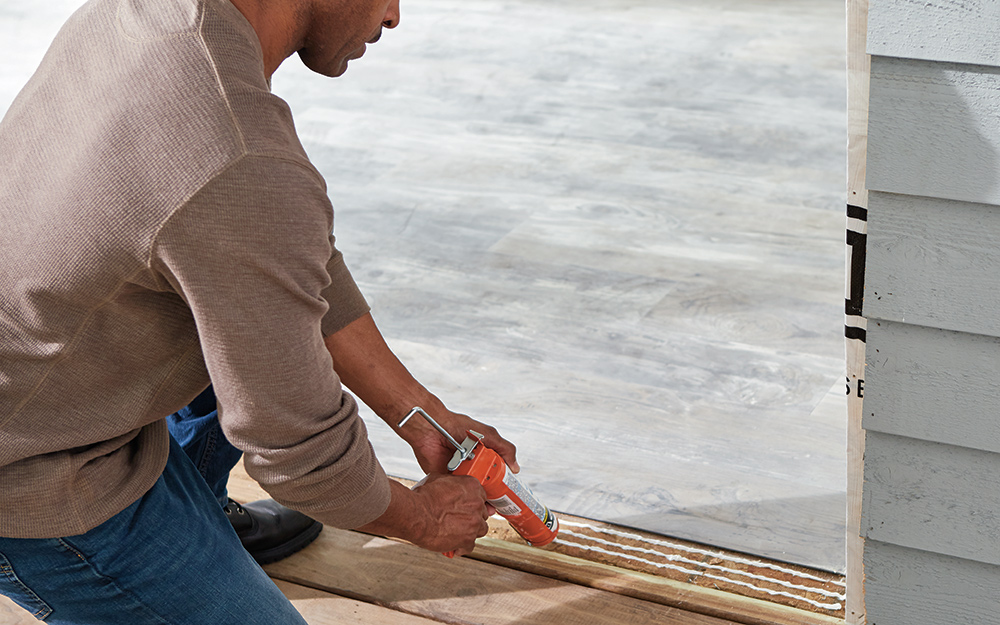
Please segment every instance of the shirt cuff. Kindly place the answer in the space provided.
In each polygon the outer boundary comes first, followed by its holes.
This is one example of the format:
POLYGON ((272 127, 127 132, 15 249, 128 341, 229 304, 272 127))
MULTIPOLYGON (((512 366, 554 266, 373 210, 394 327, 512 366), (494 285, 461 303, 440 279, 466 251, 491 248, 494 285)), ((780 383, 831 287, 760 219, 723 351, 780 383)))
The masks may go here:
MULTIPOLYGON (((329 307, 321 322, 321 330, 324 337, 335 333, 369 312, 370 308, 344 261, 342 253, 336 247, 332 247, 332 253, 326 267, 331 280, 330 285, 323 290, 321 295, 326 301, 329 307)), ((333 237, 331 237, 331 246, 333 246, 333 237)))

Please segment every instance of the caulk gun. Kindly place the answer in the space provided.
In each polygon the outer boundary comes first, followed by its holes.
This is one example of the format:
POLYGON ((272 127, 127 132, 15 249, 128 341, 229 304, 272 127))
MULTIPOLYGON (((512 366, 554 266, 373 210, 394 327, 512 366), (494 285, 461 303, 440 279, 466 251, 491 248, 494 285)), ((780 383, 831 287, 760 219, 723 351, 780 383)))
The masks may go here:
MULTIPOLYGON (((559 530, 557 517, 535 498, 531 491, 518 480, 498 453, 480 444, 484 436, 469 429, 467 438, 460 444, 420 407, 414 407, 399 424, 400 428, 414 415, 419 414, 444 436, 457 449, 446 468, 455 475, 468 475, 477 479, 485 490, 488 502, 505 518, 514 530, 532 546, 543 546, 554 540, 559 530)), ((453 552, 444 554, 453 557, 453 552)))

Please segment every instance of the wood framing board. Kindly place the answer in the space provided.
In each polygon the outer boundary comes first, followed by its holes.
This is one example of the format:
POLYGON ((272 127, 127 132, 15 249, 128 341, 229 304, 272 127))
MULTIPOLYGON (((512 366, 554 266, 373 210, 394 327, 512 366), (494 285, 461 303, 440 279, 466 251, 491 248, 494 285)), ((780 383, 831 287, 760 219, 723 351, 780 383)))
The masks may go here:
MULTIPOLYGON (((814 613, 817 623, 842 622, 844 617, 845 581, 842 575, 726 550, 721 548, 575 516, 560 512, 560 535, 542 551, 528 546, 501 517, 490 518, 490 533, 477 543, 477 550, 468 557, 603 589, 615 589, 625 594, 701 613, 755 625, 759 623, 814 623, 804 611, 814 613), (638 586, 625 587, 611 581, 608 571, 624 574, 632 581, 631 572, 648 575, 652 586, 639 593, 638 586), (591 576, 591 564, 604 568, 598 577, 591 576), (551 557, 568 556, 563 565, 555 566, 551 557)), ((410 487, 415 481, 393 478, 410 487)))
POLYGON ((316 589, 276 579, 275 583, 310 625, 435 625, 437 621, 401 612, 316 589))
MULTIPOLYGON (((275 583, 310 625, 435 625, 437 621, 413 615, 319 590, 276 579, 275 583)), ((29 613, 18 606, 6 597, 0 596, 0 625, 37 625, 38 621, 29 613)))
MULTIPOLYGON (((476 548, 476 559, 630 597, 673 606, 702 614, 713 614, 720 617, 730 616, 738 622, 748 625, 836 625, 841 619, 807 613, 791 608, 750 599, 724 592, 576 558, 553 552, 543 551, 504 540, 486 538, 476 548)), ((430 625, 438 621, 282 580, 275 580, 276 585, 288 597, 310 625, 368 625, 430 625)), ((30 625, 38 622, 6 597, 0 597, 0 625, 30 625)))
POLYGON ((17 605, 10 599, 4 596, 0 596, 0 625, 37 625, 38 621, 28 612, 17 605))
POLYGON ((734 623, 638 599, 465 558, 449 559, 405 543, 348 531, 326 528, 309 548, 282 561, 264 567, 272 577, 328 591, 444 622, 489 625, 530 625, 586 623, 596 625, 661 623, 665 625, 722 625, 734 623))
MULTIPOLYGON (((625 531, 609 524, 560 514, 562 526, 560 538, 544 550, 527 547, 502 519, 492 518, 490 535, 479 541, 476 551, 469 558, 509 569, 570 583, 746 625, 831 625, 842 622, 843 580, 837 575, 784 564, 771 563, 756 557, 734 554, 713 548, 632 530, 625 531)), ((231 495, 245 501, 265 497, 265 493, 240 468, 236 468, 230 482, 231 495)), ((269 573, 301 582, 295 573, 284 569, 279 573, 268 567, 269 573)), ((357 589, 339 588, 336 592, 356 593, 357 589)))
POLYGON ((846 545, 846 620, 849 625, 862 625, 866 622, 863 557, 864 543, 861 533, 862 498, 865 433, 862 428, 867 322, 863 316, 864 278, 866 260, 868 195, 866 183, 868 109, 871 59, 866 53, 869 1, 865 0, 847 0, 848 161, 847 200, 848 205, 845 316, 845 342, 847 403, 847 468, 846 545))

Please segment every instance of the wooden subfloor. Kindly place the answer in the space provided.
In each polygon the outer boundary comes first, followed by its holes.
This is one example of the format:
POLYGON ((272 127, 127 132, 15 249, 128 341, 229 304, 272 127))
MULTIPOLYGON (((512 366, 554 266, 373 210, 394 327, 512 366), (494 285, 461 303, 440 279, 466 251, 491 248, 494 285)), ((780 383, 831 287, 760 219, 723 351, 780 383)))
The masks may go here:
MULTIPOLYGON (((845 108, 844 4, 825 0, 403 0, 401 26, 381 39, 338 80, 315 76, 292 57, 274 76, 273 90, 291 104, 305 148, 326 178, 335 207, 337 240, 390 343, 413 372, 453 408, 491 423, 518 445, 523 478, 549 507, 586 517, 833 571, 843 571, 846 455, 843 343, 845 108)), ((0 1, 0 109, 24 83, 75 0, 0 1)), ((420 478, 408 448, 366 411, 374 447, 390 474, 420 478)))
MULTIPOLYGON (((671 578, 568 555, 563 550, 535 549, 509 537, 504 521, 492 522, 490 535, 480 540, 473 556, 451 560, 401 542, 327 527, 311 546, 283 561, 264 568, 311 625, 342 624, 394 625, 442 623, 496 625, 552 625, 556 624, 631 625, 835 625, 843 620, 840 614, 811 611, 718 590, 720 582, 700 586, 697 579, 671 578)), ((252 501, 266 495, 238 466, 230 482, 230 495, 241 501, 252 501)), ((0 625, 26 625, 37 621, 0 596, 0 625)), ((780 582, 805 598, 804 586, 780 582)), ((727 569, 706 559, 699 568, 727 569)), ((814 592, 831 585, 813 583, 814 592)), ((764 577, 738 570, 759 581, 764 577)), ((726 580, 716 574, 723 587, 726 580)))

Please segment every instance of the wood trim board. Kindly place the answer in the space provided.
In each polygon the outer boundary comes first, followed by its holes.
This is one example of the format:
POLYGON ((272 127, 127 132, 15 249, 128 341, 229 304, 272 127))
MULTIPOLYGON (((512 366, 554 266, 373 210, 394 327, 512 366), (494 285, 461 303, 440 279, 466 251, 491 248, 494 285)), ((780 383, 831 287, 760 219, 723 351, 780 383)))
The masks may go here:
POLYGON ((863 557, 864 541, 861 535, 862 496, 865 434, 862 428, 867 323, 861 309, 864 291, 864 268, 866 257, 868 193, 866 187, 869 88, 871 63, 866 51, 869 4, 868 0, 847 0, 848 155, 847 202, 848 206, 847 245, 845 332, 846 377, 848 398, 847 459, 846 585, 846 622, 850 625, 863 625, 866 621, 863 557))

